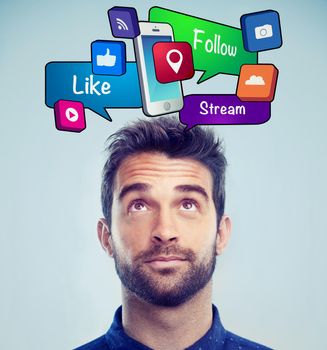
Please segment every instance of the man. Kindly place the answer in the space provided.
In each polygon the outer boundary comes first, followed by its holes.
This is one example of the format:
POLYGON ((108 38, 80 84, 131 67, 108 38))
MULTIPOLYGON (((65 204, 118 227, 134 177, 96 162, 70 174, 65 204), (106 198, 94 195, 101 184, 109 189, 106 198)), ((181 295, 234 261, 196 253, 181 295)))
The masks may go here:
POLYGON ((186 131, 176 118, 162 117, 153 120, 139 121, 119 131, 111 137, 112 141, 108 148, 109 157, 104 167, 102 189, 102 203, 104 218, 98 221, 98 237, 103 248, 109 256, 114 258, 116 270, 122 284, 122 307, 118 308, 109 331, 103 336, 77 349, 80 350, 143 350, 147 349, 164 350, 195 350, 264 349, 268 348, 235 335, 224 329, 220 321, 217 308, 212 305, 212 276, 215 268, 216 256, 222 253, 229 239, 231 228, 230 218, 224 214, 225 192, 224 184, 226 161, 219 142, 211 131, 198 127, 186 131))

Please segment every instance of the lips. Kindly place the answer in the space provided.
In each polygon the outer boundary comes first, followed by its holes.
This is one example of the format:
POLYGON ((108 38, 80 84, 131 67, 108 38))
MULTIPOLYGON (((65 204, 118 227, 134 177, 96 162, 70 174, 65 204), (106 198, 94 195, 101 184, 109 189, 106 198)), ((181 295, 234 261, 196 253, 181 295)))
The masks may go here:
POLYGON ((183 261, 187 260, 185 258, 180 256, 171 255, 169 256, 156 256, 149 259, 144 262, 148 263, 158 261, 166 262, 173 261, 183 261))

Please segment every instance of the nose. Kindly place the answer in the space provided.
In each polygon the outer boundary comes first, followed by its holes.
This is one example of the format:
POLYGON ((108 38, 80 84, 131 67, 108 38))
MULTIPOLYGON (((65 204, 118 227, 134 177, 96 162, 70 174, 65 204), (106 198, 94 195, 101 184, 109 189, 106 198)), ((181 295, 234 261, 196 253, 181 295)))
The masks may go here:
POLYGON ((157 214, 155 218, 153 227, 151 237, 152 242, 156 244, 161 243, 173 242, 177 243, 179 238, 174 220, 173 215, 169 209, 160 209, 157 214))

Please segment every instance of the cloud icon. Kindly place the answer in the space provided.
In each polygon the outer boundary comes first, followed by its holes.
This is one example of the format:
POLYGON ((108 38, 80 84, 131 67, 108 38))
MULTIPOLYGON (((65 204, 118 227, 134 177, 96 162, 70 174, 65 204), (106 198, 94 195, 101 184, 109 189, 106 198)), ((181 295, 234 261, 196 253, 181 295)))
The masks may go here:
POLYGON ((252 75, 249 80, 247 80, 245 81, 245 85, 265 85, 265 82, 262 76, 260 76, 252 75))

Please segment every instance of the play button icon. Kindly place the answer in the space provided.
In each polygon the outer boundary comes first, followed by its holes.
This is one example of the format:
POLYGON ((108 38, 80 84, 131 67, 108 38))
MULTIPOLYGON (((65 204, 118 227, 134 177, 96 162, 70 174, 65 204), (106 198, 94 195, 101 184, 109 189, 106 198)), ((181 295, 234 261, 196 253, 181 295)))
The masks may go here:
POLYGON ((69 109, 68 107, 65 114, 67 119, 71 122, 76 122, 78 119, 78 113, 75 108, 70 107, 69 109))
POLYGON ((62 100, 58 100, 54 105, 55 114, 55 118, 56 128, 59 130, 64 131, 79 132, 83 131, 86 127, 86 122, 85 118, 84 107, 82 103, 78 101, 62 100))

